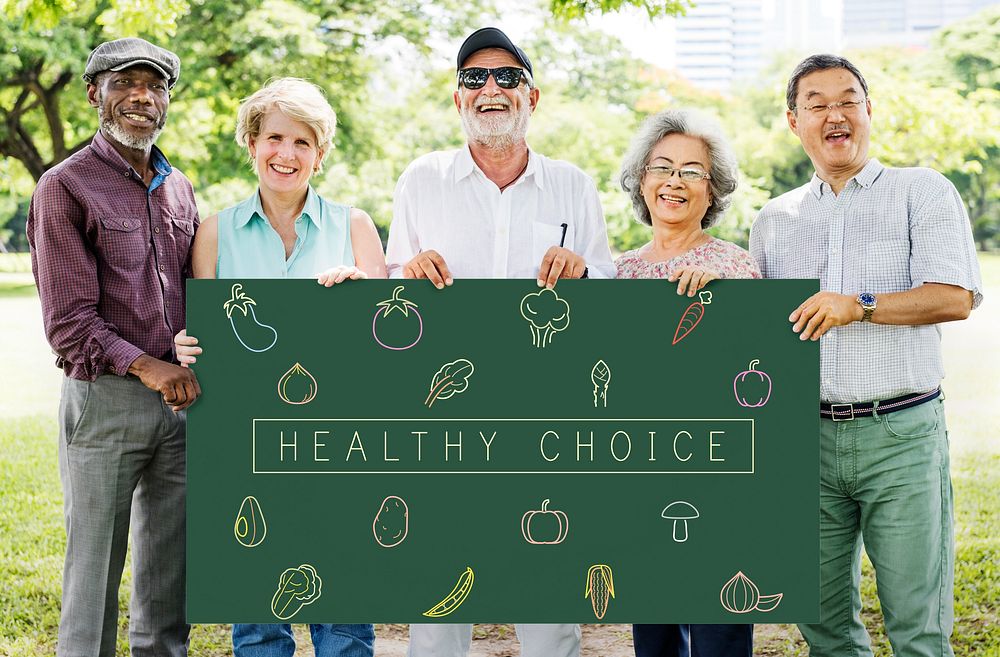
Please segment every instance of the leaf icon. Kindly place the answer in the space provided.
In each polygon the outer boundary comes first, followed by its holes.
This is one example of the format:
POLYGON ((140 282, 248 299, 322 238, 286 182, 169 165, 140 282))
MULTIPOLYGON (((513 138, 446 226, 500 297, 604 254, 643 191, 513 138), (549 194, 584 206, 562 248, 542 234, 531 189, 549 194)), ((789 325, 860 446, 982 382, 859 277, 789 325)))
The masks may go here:
POLYGON ((428 396, 425 400, 425 404, 430 408, 437 399, 447 399, 466 390, 469 384, 469 377, 474 373, 474 366, 468 359, 460 358, 441 367, 432 379, 428 396))

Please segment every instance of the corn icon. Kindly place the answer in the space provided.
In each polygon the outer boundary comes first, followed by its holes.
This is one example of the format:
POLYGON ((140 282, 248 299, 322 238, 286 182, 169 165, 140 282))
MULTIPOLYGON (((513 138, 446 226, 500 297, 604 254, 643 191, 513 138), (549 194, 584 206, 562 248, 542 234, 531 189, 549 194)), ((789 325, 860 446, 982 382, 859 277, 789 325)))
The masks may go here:
POLYGON ((603 619, 609 604, 609 598, 615 597, 611 566, 600 564, 590 566, 588 571, 585 598, 590 598, 593 610, 597 619, 603 619))

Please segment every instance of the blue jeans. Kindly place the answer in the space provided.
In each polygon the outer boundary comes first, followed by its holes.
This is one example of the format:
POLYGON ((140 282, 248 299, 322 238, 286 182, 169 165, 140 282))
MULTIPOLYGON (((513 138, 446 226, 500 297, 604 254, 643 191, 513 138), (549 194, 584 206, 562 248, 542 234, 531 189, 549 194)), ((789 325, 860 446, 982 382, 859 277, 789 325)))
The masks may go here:
MULTIPOLYGON (((316 657, 372 657, 374 653, 374 627, 370 624, 310 624, 310 631, 316 657)), ((234 657, 293 657, 296 648, 290 624, 234 624, 232 633, 234 657)))
POLYGON ((634 624, 633 629, 634 649, 637 657, 752 657, 753 624, 692 624, 688 625, 652 624, 634 624))

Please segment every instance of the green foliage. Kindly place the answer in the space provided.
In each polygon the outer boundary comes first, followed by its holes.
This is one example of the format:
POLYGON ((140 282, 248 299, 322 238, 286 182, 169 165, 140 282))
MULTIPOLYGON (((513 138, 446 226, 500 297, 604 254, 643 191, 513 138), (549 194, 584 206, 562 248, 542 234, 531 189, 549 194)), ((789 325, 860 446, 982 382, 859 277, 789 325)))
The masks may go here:
POLYGON ((638 7, 646 11, 647 15, 651 18, 668 15, 684 15, 688 7, 694 6, 695 2, 691 0, 550 0, 550 7, 553 14, 564 18, 582 18, 588 14, 613 12, 629 6, 638 7))
POLYGON ((989 88, 1000 91, 1000 50, 996 47, 1000 39, 1000 5, 995 4, 970 17, 948 26, 936 34, 934 40, 935 61, 943 65, 939 70, 940 75, 946 80, 951 74, 962 83, 967 93, 982 88, 989 88))
MULTIPOLYGON (((386 238, 395 180, 409 162, 425 152, 458 147, 464 140, 453 101, 454 70, 434 64, 429 43, 456 43, 474 27, 489 23, 490 6, 445 0, 430 5, 411 0, 375 4, 352 0, 263 0, 251 4, 218 0, 169 0, 147 10, 128 0, 0 0, 6 20, 0 21, 0 189, 0 237, 9 243, 19 227, 9 223, 20 213, 39 174, 87 142, 97 126, 79 77, 89 49, 104 39, 135 33, 173 48, 183 60, 181 79, 173 92, 168 125, 159 143, 172 161, 194 181, 202 214, 213 213, 252 192, 255 179, 233 137, 238 103, 270 77, 292 75, 311 79, 325 90, 340 120, 334 150, 314 184, 324 195, 369 211, 386 238)), ((726 95, 700 90, 673 72, 663 71, 631 58, 621 41, 572 18, 586 12, 616 11, 625 3, 655 12, 677 13, 690 4, 687 0, 539 0, 538 9, 523 8, 538 27, 521 41, 533 58, 541 100, 528 135, 531 145, 542 153, 577 164, 597 181, 615 251, 633 248, 649 240, 650 230, 634 221, 631 206, 617 185, 618 167, 634 131, 644 118, 665 108, 692 107, 720 118, 737 153, 742 181, 730 212, 712 233, 745 245, 749 226, 764 201, 806 183, 814 170, 784 118, 784 84, 797 59, 781 56, 751 85, 726 95)), ((965 202, 981 249, 1000 245, 1000 111, 1000 8, 994 7, 941 31, 926 52, 875 51, 849 54, 867 75, 874 104, 872 154, 891 166, 932 166, 953 181, 965 202)))

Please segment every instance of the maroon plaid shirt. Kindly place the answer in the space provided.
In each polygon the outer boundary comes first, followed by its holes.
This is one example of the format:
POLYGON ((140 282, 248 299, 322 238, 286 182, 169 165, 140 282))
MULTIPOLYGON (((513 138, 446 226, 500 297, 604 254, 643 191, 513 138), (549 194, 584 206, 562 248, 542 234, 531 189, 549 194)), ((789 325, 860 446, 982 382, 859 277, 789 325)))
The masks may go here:
POLYGON ((91 381, 106 372, 124 376, 132 362, 143 353, 169 362, 174 360, 173 335, 184 326, 185 280, 190 274, 190 245, 199 220, 191 183, 178 171, 173 170, 155 146, 152 159, 158 174, 149 188, 100 132, 91 144, 43 175, 32 196, 26 230, 32 250, 32 266, 41 299, 46 336, 66 376, 91 381))

